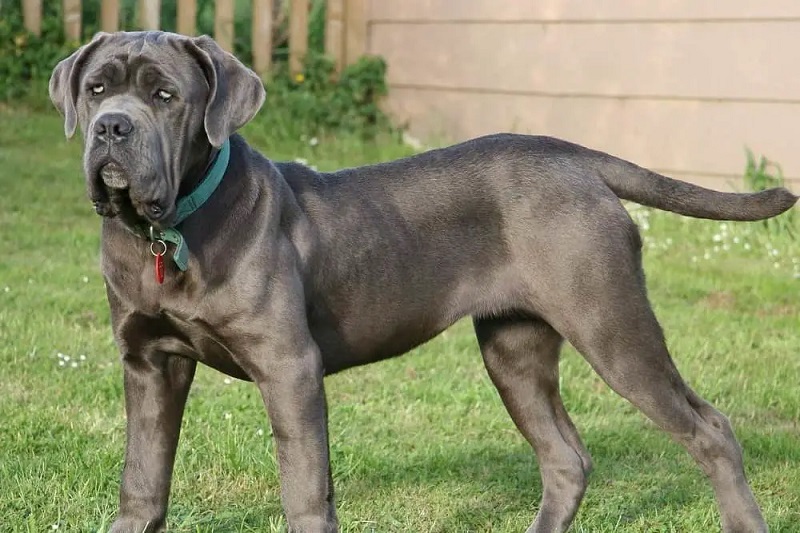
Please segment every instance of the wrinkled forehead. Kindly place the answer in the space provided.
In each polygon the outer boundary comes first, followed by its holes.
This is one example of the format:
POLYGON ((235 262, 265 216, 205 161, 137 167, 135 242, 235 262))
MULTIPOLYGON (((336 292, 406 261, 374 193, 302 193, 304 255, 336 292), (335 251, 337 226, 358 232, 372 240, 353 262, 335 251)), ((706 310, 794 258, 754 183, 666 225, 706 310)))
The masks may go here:
POLYGON ((189 51, 188 39, 172 34, 140 32, 125 34, 117 34, 101 46, 91 57, 83 71, 83 77, 87 85, 108 82, 119 84, 125 83, 146 87, 168 87, 182 89, 184 93, 207 90, 206 78, 198 61, 189 51))

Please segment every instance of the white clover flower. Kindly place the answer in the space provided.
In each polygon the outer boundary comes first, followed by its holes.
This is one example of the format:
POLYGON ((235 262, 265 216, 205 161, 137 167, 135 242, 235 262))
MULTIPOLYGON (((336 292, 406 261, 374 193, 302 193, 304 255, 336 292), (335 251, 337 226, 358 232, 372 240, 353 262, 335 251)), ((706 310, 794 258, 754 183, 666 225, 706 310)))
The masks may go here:
POLYGON ((86 356, 84 355, 80 355, 79 358, 81 361, 85 361, 86 360, 86 356))
POLYGON ((70 366, 73 368, 77 368, 78 367, 78 363, 76 362, 72 362, 70 366))
POLYGON ((319 141, 317 137, 311 137, 308 142, 311 147, 314 147, 318 145, 319 143, 319 141))
POLYGON ((232 379, 227 377, 223 380, 224 384, 228 385, 232 383, 232 379))
POLYGON ((739 244, 740 242, 740 238, 737 236, 736 235, 733 239, 734 244, 739 244))
POLYGON ((263 429, 259 428, 256 433, 257 433, 258 436, 263 436, 264 432, 263 429))
POLYGON ((713 242, 721 242, 722 240, 722 236, 719 234, 715 234, 712 238, 713 242))
POLYGON ((744 246, 743 246, 745 250, 749 250, 751 249, 751 245, 748 243, 744 243, 744 246))
POLYGON ((230 420, 232 418, 232 414, 230 412, 226 412, 223 414, 223 418, 226 420, 230 420))

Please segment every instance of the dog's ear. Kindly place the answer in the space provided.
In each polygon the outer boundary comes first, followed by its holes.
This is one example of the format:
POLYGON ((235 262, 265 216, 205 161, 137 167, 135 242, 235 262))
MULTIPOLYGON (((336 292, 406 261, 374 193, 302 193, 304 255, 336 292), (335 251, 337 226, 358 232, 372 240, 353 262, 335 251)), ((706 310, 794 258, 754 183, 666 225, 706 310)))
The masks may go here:
POLYGON ((223 50, 214 40, 207 36, 191 39, 192 45, 196 48, 195 53, 205 73, 209 87, 209 94, 205 112, 204 125, 210 144, 215 147, 220 147, 228 137, 252 119, 263 104, 266 94, 263 83, 256 73, 245 66, 233 55, 223 50))
POLYGON ((68 57, 59 62, 53 71, 49 81, 49 94, 52 102, 64 118, 64 128, 66 137, 71 138, 75 133, 78 120, 76 106, 78 96, 80 89, 79 84, 81 71, 94 51, 111 35, 100 32, 87 44, 80 48, 68 57))

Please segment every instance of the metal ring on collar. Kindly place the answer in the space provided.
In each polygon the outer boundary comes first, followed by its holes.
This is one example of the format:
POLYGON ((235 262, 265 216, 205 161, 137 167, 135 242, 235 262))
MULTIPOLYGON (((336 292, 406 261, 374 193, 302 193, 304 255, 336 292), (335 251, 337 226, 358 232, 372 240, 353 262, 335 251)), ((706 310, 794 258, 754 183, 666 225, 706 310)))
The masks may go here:
POLYGON ((159 239, 150 243, 150 250, 152 255, 155 256, 162 256, 166 253, 167 249, 167 245, 166 244, 163 240, 159 239), (157 253, 154 248, 155 243, 159 243, 163 248, 161 252, 157 253))

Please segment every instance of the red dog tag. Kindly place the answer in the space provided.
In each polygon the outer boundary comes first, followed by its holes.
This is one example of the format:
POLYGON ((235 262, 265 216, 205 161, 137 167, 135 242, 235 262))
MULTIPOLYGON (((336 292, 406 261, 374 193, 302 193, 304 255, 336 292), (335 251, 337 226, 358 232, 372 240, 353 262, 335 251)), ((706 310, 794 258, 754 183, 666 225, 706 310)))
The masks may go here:
POLYGON ((158 284, 163 284, 165 275, 165 271, 163 258, 163 254, 155 255, 155 277, 158 284))

